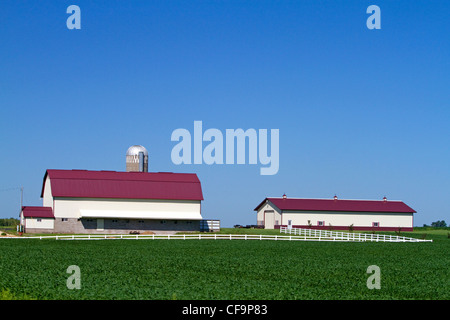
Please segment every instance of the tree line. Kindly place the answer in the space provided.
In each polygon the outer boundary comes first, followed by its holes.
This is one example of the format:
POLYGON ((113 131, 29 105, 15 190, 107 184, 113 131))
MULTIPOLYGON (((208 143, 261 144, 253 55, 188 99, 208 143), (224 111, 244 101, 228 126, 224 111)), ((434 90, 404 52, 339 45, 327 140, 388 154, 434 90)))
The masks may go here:
POLYGON ((19 224, 19 219, 11 218, 0 218, 0 226, 15 226, 19 224))
MULTIPOLYGON (((447 225, 445 221, 446 220, 439 220, 431 223, 431 227, 444 227, 443 228, 447 227, 447 225)), ((423 227, 430 227, 429 225, 424 224, 423 227)))

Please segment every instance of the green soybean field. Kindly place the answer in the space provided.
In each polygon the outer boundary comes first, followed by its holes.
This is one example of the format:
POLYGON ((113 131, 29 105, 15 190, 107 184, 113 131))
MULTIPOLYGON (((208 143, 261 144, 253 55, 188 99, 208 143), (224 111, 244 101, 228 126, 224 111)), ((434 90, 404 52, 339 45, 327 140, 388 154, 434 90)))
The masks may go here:
POLYGON ((447 234, 433 236, 433 243, 369 243, 236 240, 94 240, 87 241, 75 240, 0 239, 0 299, 47 299, 51 300, 108 299, 182 300, 227 299, 239 300, 266 299, 286 300, 303 299, 431 299, 446 300, 450 299, 449 286, 450 241, 447 234), (376 265, 379 269, 379 289, 368 287, 371 275, 367 268, 376 265), (69 266, 77 266, 79 287, 71 288, 72 275, 69 266))

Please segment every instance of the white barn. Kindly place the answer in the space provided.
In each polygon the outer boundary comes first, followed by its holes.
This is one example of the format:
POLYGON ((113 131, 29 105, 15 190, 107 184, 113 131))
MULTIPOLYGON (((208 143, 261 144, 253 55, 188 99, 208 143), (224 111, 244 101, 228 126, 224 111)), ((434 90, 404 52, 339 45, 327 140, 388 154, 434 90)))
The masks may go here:
POLYGON ((47 170, 44 176, 41 195, 43 199, 43 207, 23 207, 21 214, 21 223, 23 231, 33 233, 41 232, 58 233, 100 233, 119 234, 152 232, 199 231, 201 218, 201 203, 203 196, 200 182, 196 174, 159 172, 155 173, 75 170, 47 170))
POLYGON ((264 226, 265 229, 275 229, 288 226, 303 228, 345 230, 351 229, 356 230, 393 231, 413 231, 413 214, 417 212, 401 201, 389 201, 385 198, 382 200, 342 200, 335 197, 332 199, 312 199, 288 198, 284 195, 280 198, 266 198, 253 210, 257 212, 257 224, 264 226))

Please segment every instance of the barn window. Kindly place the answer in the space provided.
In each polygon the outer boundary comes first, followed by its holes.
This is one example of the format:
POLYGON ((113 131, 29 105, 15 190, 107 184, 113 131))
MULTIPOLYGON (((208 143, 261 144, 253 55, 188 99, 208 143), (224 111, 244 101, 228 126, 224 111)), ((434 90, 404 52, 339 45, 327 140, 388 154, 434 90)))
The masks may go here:
POLYGON ((374 222, 372 223, 373 227, 379 227, 379 222, 374 222))
POLYGON ((37 218, 37 222, 42 222, 42 219, 41 218, 37 218))
POLYGON ((325 225, 325 221, 318 221, 317 224, 319 226, 324 226, 325 225))

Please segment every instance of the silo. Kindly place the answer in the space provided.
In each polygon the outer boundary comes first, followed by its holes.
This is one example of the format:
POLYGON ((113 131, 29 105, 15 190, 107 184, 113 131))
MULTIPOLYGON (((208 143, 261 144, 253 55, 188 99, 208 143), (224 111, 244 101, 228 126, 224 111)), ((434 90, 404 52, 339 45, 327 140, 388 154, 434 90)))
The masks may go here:
POLYGON ((140 145, 134 145, 129 147, 126 153, 126 172, 148 172, 148 152, 144 146, 140 145))

